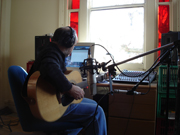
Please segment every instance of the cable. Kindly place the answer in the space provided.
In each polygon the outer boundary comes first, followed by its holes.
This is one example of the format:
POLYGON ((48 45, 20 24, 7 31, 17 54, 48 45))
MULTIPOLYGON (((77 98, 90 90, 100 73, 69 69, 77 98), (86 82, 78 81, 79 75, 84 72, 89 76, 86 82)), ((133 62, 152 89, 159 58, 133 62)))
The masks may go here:
POLYGON ((151 82, 149 85, 149 88, 147 92, 145 93, 143 93, 140 95, 144 95, 148 94, 151 88, 151 82))
POLYGON ((126 134, 129 122, 130 117, 131 115, 134 102, 134 94, 133 96, 133 100, 130 111, 128 120, 125 131, 124 130, 124 135, 126 134))
MULTIPOLYGON (((109 53, 110 55, 109 51, 103 46, 99 44, 94 44, 92 45, 91 46, 91 47, 96 46, 94 45, 100 46, 106 50, 108 54, 109 53)), ((111 59, 112 59, 113 63, 115 63, 114 59, 110 54, 111 59)))
MULTIPOLYGON (((140 74, 136 76, 129 76, 123 73, 123 71, 121 71, 117 65, 115 65, 116 67, 119 71, 119 72, 128 77, 137 77, 141 76, 145 74, 153 67, 160 57, 160 55, 155 61, 151 67, 146 71, 145 72, 140 74)), ((99 44, 94 44, 90 46, 92 47, 96 45, 101 47, 106 50, 108 54, 112 54, 103 46, 99 44)), ((113 64, 116 64, 113 57, 111 56, 113 55, 110 55, 111 58, 113 62, 113 64)), ((162 54, 161 53, 161 55, 162 55, 162 54)))
POLYGON ((98 106, 99 106, 99 104, 104 97, 111 93, 112 92, 109 92, 107 93, 102 97, 100 99, 97 103, 97 104, 93 118, 93 122, 92 120, 93 124, 94 134, 96 135, 94 122, 95 120, 95 118, 98 106))

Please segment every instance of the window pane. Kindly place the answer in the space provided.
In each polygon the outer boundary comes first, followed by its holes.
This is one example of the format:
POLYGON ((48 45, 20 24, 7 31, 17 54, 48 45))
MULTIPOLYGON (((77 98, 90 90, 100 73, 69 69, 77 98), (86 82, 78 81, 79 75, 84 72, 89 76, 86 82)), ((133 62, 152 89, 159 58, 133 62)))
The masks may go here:
POLYGON ((137 4, 144 3, 144 0, 92 0, 92 7, 96 7, 109 6, 121 5, 130 4, 137 4))
POLYGON ((80 1, 81 0, 72 0, 72 8, 70 9, 79 9, 80 1))
MULTIPOLYGON (((161 47, 161 35, 162 33, 166 33, 169 32, 169 5, 160 5, 158 8, 158 47, 161 47)), ((158 56, 160 55, 160 51, 158 51, 158 56)))
POLYGON ((159 2, 170 2, 170 0, 159 0, 159 2))
MULTIPOLYGON (((128 8, 118 9, 108 10, 92 11, 90 17, 90 33, 91 41, 97 43, 95 44, 100 44, 107 48, 110 53, 114 52, 113 53, 112 55, 114 56, 116 62, 119 62, 128 58, 130 58, 139 54, 143 52, 144 40, 144 8, 140 7, 138 8, 128 8)), ((108 60, 106 59, 111 57, 105 57, 106 51, 102 52, 103 49, 99 47, 96 47, 94 56, 96 57, 99 62, 104 62, 108 60)), ((141 63, 142 63, 142 58, 138 58, 140 59, 136 59, 132 62, 141 63)))
POLYGON ((79 16, 78 12, 71 12, 70 17, 70 26, 76 30, 78 36, 78 14, 79 16))

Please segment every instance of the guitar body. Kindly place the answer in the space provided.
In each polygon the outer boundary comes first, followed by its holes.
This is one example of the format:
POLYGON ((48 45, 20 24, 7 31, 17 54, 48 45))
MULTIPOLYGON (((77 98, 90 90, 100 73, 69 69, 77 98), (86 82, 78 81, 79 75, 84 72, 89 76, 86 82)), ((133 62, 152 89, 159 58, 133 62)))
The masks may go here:
MULTIPOLYGON (((29 105, 31 111, 34 116, 35 117, 42 120, 49 122, 52 122, 58 120, 64 113, 68 107, 69 105, 74 103, 76 104, 81 102, 82 100, 83 99, 75 100, 70 100, 70 103, 66 103, 67 105, 62 104, 61 100, 58 101, 56 93, 56 89, 48 82, 41 77, 39 71, 36 71, 30 76, 27 87, 27 95, 30 100, 29 105)), ((82 82, 82 78, 79 72, 77 71, 73 71, 67 75, 66 76, 68 80, 72 83, 76 84, 82 82)), ((67 97, 68 96, 64 97, 67 98, 67 97)))

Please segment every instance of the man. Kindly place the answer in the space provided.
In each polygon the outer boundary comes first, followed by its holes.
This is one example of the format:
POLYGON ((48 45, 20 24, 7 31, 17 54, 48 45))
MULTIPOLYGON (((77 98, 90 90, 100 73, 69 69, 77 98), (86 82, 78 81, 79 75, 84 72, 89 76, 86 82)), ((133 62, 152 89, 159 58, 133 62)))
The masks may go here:
MULTIPOLYGON (((96 102, 90 99, 84 98, 84 91, 79 87, 71 84, 65 76, 64 74, 67 72, 65 65, 65 57, 66 57, 71 54, 72 51, 77 42, 77 35, 74 29, 68 26, 69 27, 63 27, 56 29, 52 38, 52 42, 45 48, 42 50, 38 57, 35 61, 28 75, 24 84, 23 92, 23 96, 27 96, 27 82, 30 76, 36 71, 40 71, 41 76, 48 81, 54 86, 56 87, 57 93, 57 94, 62 93, 69 96, 74 98, 75 99, 79 99, 83 98, 83 100, 78 104, 71 104, 63 115, 60 119, 60 120, 70 122, 81 124, 85 129, 86 134, 89 135, 94 135, 92 134, 101 135, 107 135, 106 120, 105 115, 103 110, 99 105, 96 111, 97 104, 96 102), (95 119, 94 117, 95 114, 95 119)), ((81 129, 76 129, 72 130, 68 130, 69 134, 76 135, 80 132, 81 129)))

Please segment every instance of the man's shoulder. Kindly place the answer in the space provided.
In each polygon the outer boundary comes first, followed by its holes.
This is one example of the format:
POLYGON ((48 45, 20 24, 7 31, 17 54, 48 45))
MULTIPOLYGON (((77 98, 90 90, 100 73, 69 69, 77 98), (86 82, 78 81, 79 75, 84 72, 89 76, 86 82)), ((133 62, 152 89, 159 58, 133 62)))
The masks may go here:
POLYGON ((47 55, 51 54, 55 54, 60 55, 59 52, 58 48, 57 47, 57 46, 52 43, 49 44, 44 48, 42 52, 44 56, 45 55, 47 54, 47 55))

